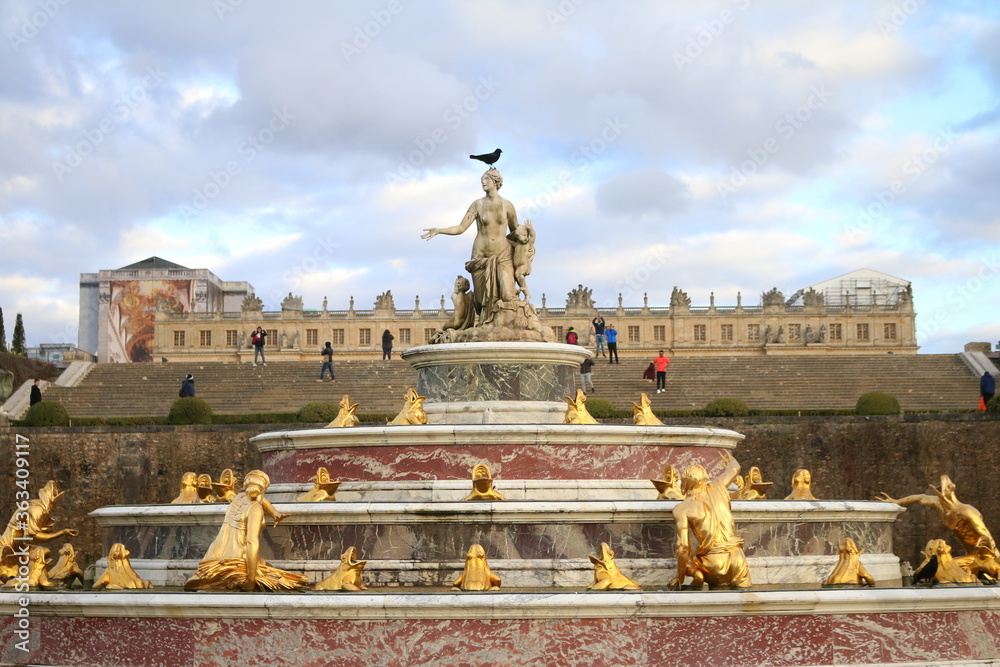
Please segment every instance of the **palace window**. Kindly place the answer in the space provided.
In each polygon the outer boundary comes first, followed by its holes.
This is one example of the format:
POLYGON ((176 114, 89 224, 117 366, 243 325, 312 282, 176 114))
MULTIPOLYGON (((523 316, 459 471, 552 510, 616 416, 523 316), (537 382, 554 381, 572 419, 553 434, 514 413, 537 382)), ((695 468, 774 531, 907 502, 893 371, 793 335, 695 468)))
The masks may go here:
POLYGON ((436 328, 424 328, 424 343, 431 343, 436 333, 436 328))
POLYGON ((665 325, 654 325, 653 330, 653 340, 656 342, 665 342, 665 325))
POLYGON ((311 346, 318 346, 318 329, 306 329, 306 345, 311 346))
POLYGON ((731 342, 734 340, 733 325, 731 324, 722 324, 720 327, 720 340, 724 342, 731 342))
POLYGON ((707 326, 703 324, 696 324, 693 328, 693 336, 695 341, 702 341, 702 342, 707 340, 707 326))
POLYGON ((564 326, 552 326, 553 333, 557 342, 565 342, 564 333, 564 326))
POLYGON ((371 328, 360 328, 359 331, 359 345, 364 346, 371 345, 371 328))
POLYGON ((760 326, 759 324, 748 324, 747 327, 747 341, 760 341, 761 337, 760 326))
POLYGON ((399 331, 399 345, 407 345, 411 344, 411 330, 408 328, 400 328, 399 331))
POLYGON ((238 346, 238 330, 226 330, 226 346, 238 346))
POLYGON ((896 340, 897 336, 896 332, 897 330, 895 323, 884 323, 884 338, 887 340, 896 340))
POLYGON ((801 332, 801 324, 788 324, 788 340, 801 340, 802 337, 801 332))
POLYGON ((862 341, 868 341, 870 338, 869 328, 869 324, 865 323, 858 323, 856 326, 857 336, 857 340, 862 341))
POLYGON ((185 347, 185 332, 175 330, 173 333, 173 347, 185 347))
POLYGON ((343 346, 345 343, 345 330, 341 328, 342 329, 332 329, 332 345, 343 346))
POLYGON ((268 336, 267 340, 270 345, 278 346, 279 343, 278 332, 276 329, 268 329, 267 332, 268 336))
POLYGON ((202 347, 210 347, 212 343, 212 334, 211 330, 201 330, 199 333, 199 345, 202 347))
POLYGON ((640 327, 637 325, 628 325, 628 341, 637 343, 640 342, 640 327))
POLYGON ((843 329, 842 324, 836 323, 834 324, 830 324, 828 329, 829 337, 831 341, 843 341, 843 329))

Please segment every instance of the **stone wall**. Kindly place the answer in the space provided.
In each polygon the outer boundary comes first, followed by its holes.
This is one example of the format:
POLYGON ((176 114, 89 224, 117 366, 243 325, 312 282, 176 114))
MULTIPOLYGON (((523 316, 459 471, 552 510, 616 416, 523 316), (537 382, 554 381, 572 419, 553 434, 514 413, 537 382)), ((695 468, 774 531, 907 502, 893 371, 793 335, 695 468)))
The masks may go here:
MULTIPOLYGON (((782 498, 789 493, 792 472, 801 467, 812 470, 814 494, 821 499, 866 500, 883 490, 896 497, 924 492, 929 483, 939 484, 940 475, 949 474, 957 485, 958 498, 977 507, 996 536, 1000 534, 1000 487, 993 479, 1000 466, 1000 422, 983 414, 958 417, 918 418, 799 418, 715 419, 698 424, 732 429, 747 435, 735 452, 743 467, 760 466, 765 480, 774 482, 769 498, 782 498)), ((103 505, 165 503, 175 496, 180 477, 185 471, 206 472, 216 477, 223 468, 232 467, 239 475, 260 465, 260 457, 248 439, 266 430, 287 430, 290 425, 256 426, 0 429, 0 521, 7 521, 13 511, 15 433, 30 438, 32 495, 50 478, 66 491, 54 515, 57 528, 76 526, 82 534, 72 541, 82 554, 80 564, 93 563, 101 551, 99 527, 86 513, 103 505)), ((935 510, 912 505, 894 526, 895 554, 916 565, 920 550, 929 539, 948 536, 935 510)), ((658 477, 662 470, 650 470, 649 475, 658 477)))

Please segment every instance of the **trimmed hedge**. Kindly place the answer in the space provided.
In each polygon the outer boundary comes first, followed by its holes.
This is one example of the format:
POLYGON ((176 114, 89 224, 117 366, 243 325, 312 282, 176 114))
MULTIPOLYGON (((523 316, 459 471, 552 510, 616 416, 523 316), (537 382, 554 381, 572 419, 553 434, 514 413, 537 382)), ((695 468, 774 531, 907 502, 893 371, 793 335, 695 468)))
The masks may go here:
POLYGON ((733 398, 718 398, 710 402, 703 410, 703 415, 708 417, 731 416, 739 417, 746 416, 750 413, 749 407, 742 400, 733 398))
POLYGON ((208 425, 213 423, 213 416, 212 409, 206 401, 195 397, 185 397, 177 400, 173 403, 168 414, 167 423, 173 425, 208 425))
POLYGON ((856 403, 855 414, 860 415, 893 415, 900 414, 900 407, 896 398, 889 394, 882 392, 871 392, 861 396, 856 403))
POLYGON ((993 396, 987 404, 987 411, 995 413, 1000 412, 1000 394, 993 396))
POLYGON ((320 422, 329 423, 336 417, 339 412, 339 406, 331 403, 317 402, 309 402, 297 412, 297 420, 302 423, 318 423, 320 422))
POLYGON ((588 398, 586 402, 586 408, 588 413, 594 417, 600 419, 607 419, 617 417, 620 410, 618 410, 610 400, 599 398, 588 398))
POLYGON ((37 427, 69 426, 70 420, 67 410, 61 404, 51 401, 43 401, 31 406, 24 421, 26 426, 37 427))

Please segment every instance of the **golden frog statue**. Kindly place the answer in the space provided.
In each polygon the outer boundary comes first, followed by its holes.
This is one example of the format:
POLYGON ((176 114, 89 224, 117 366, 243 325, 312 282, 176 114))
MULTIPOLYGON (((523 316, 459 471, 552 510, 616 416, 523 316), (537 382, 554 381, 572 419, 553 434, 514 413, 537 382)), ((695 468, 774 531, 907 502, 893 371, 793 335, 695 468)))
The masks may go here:
POLYGON ((312 502, 335 501, 335 493, 341 482, 331 480, 328 470, 324 467, 319 467, 313 481, 313 488, 309 491, 296 498, 296 502, 312 502))
POLYGON ((587 399, 586 395, 581 389, 577 389, 575 397, 563 396, 567 403, 567 408, 563 423, 568 424, 598 424, 599 422, 594 417, 590 415, 586 408, 585 403, 587 399))
POLYGON ((355 560, 357 553, 356 548, 351 546, 342 554, 340 564, 337 570, 326 579, 315 586, 313 590, 322 591, 349 591, 368 590, 362 580, 362 573, 367 561, 359 561, 355 560))
POLYGON ((658 492, 657 499, 666 499, 679 500, 684 498, 680 488, 680 477, 675 467, 671 465, 667 465, 664 471, 663 478, 650 480, 658 492))
POLYGON ((177 497, 170 501, 171 504, 179 504, 196 503, 200 502, 198 483, 198 475, 193 472, 185 472, 182 476, 179 493, 177 497))
POLYGON ((464 500, 506 500, 497 490, 493 488, 493 480, 489 468, 484 464, 477 464, 473 469, 472 474, 473 492, 464 500))
POLYGON ((633 423, 636 425, 662 425, 662 422, 654 414, 651 406, 651 402, 646 393, 641 393, 639 404, 632 402, 633 412, 633 423))
POLYGON ((594 564, 595 581, 592 585, 588 586, 588 590, 636 590, 640 588, 637 582, 624 575, 618 568, 614 560, 614 552, 607 543, 601 542, 601 557, 589 556, 590 561, 594 564))
POLYGON ((51 567, 48 573, 49 579, 60 582, 70 589, 77 579, 82 586, 84 582, 84 573, 77 563, 77 554, 73 545, 67 542, 59 549, 59 558, 54 566, 51 567))
POLYGON ((116 543, 111 547, 108 557, 108 569, 93 583, 93 589, 119 590, 130 589, 150 589, 154 587, 148 580, 142 580, 132 567, 129 559, 130 553, 122 543, 116 543))
POLYGON ((387 423, 387 425, 418 425, 427 424, 427 415, 422 405, 427 397, 418 395, 415 389, 410 388, 404 396, 404 406, 398 415, 392 420, 387 423))
POLYGON ((471 546, 466 555, 465 567, 462 573, 453 583, 453 590, 473 591, 500 590, 501 578, 490 571, 487 561, 485 551, 481 545, 477 544, 471 546))
POLYGON ((861 553, 853 539, 848 537, 844 539, 839 548, 839 560, 833 571, 824 582, 823 586, 875 586, 875 580, 867 571, 859 559, 861 553))
POLYGON ((355 413, 360 404, 351 404, 349 396, 345 394, 339 404, 340 409, 338 415, 328 424, 326 428, 337 427, 353 427, 358 426, 360 422, 355 413))

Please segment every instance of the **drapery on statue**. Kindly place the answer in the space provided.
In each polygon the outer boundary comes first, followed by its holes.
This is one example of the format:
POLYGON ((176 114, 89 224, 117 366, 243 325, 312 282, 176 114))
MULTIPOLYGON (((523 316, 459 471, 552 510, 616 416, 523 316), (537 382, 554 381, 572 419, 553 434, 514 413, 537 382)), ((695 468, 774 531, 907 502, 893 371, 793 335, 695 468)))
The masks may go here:
POLYGON ((5 530, 0 537, 0 583, 18 575, 19 559, 27 554, 29 549, 66 535, 77 536, 79 531, 72 529, 64 529, 50 532, 54 524, 50 517, 55 507, 55 503, 64 492, 60 492, 55 481, 50 480, 39 491, 38 498, 28 501, 26 509, 16 509, 11 517, 5 530))
POLYGON ((244 491, 238 494, 228 508, 221 528, 198 567, 197 573, 186 582, 184 590, 236 590, 255 591, 296 590, 305 587, 309 580, 303 575, 283 571, 268 564, 259 554, 261 532, 265 526, 265 515, 271 515, 276 523, 290 515, 280 513, 263 496, 269 485, 269 477, 263 471, 253 470, 246 475, 243 484, 244 491))
POLYGON ((675 553, 677 560, 677 575, 668 586, 678 591, 688 575, 696 588, 707 582, 710 589, 727 588, 749 588, 751 584, 749 569, 742 547, 744 541, 737 535, 732 514, 728 488, 739 472, 740 466, 730 455, 723 453, 722 458, 726 466, 722 473, 712 481, 708 480, 707 471, 700 465, 690 465, 683 470, 681 477, 681 489, 685 499, 673 508, 676 531, 675 553), (698 548, 692 554, 690 532, 694 533, 698 541, 698 548))
POLYGON ((472 249, 471 258, 464 266, 472 276, 472 304, 478 318, 475 326, 465 335, 447 342, 464 342, 472 340, 554 340, 549 332, 544 332, 535 310, 528 300, 529 294, 523 280, 530 272, 530 264, 533 253, 534 229, 527 225, 519 226, 516 211, 512 203, 497 194, 504 181, 496 168, 491 168, 480 178, 485 196, 473 202, 458 225, 444 228, 427 228, 421 238, 428 240, 439 234, 460 235, 475 223, 477 232, 472 249), (518 298, 519 290, 524 296, 523 300, 518 298))
POLYGON ((951 531, 953 536, 965 549, 966 555, 954 559, 956 564, 968 571, 972 570, 974 565, 977 571, 987 571, 1000 561, 1000 555, 993 537, 985 525, 982 515, 977 509, 958 500, 955 494, 956 487, 948 475, 942 475, 940 489, 929 484, 930 494, 916 494, 897 499, 883 492, 875 499, 904 506, 916 503, 938 509, 944 526, 951 531))

